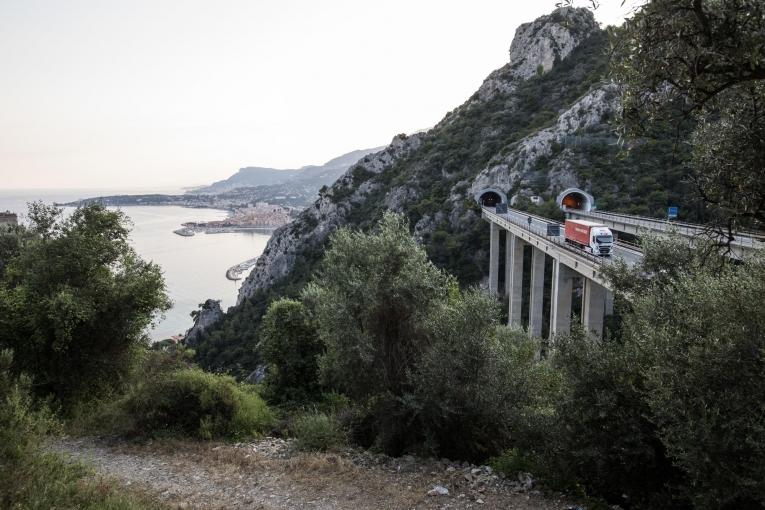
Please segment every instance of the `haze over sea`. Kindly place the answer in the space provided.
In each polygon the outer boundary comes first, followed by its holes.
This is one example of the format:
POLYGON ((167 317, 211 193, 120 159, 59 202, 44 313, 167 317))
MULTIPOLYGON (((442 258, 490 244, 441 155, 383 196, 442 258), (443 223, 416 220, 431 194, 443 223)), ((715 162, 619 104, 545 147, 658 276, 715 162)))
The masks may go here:
MULTIPOLYGON (((183 237, 173 233, 183 222, 220 220, 227 216, 227 212, 222 210, 185 208, 173 206, 132 206, 120 208, 132 221, 131 242, 138 253, 145 259, 154 261, 162 267, 166 282, 168 294, 173 303, 172 307, 150 332, 152 340, 159 340, 186 331, 193 323, 189 313, 207 298, 220 299, 224 310, 235 303, 240 280, 235 282, 225 278, 225 271, 230 267, 262 253, 270 235, 251 233, 199 234, 192 237, 183 237)), ((24 221, 28 202, 38 200, 48 203, 57 202, 61 203, 89 197, 119 194, 182 193, 181 189, 48 189, 0 190, 0 211, 9 210, 20 215, 20 220, 24 221)))

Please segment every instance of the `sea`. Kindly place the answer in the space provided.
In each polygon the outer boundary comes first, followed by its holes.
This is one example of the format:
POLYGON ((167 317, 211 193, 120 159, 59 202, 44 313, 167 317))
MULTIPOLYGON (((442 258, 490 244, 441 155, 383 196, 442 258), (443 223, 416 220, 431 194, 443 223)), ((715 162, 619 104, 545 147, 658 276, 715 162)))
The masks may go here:
MULTIPOLYGON (((154 342, 184 332, 194 324, 190 313, 208 298, 219 300, 224 310, 235 304, 239 287, 243 280, 231 281, 226 278, 226 270, 232 266, 262 254, 270 235, 254 233, 237 233, 197 234, 191 237, 184 237, 173 233, 182 223, 190 221, 207 221, 224 219, 228 214, 225 210, 189 208, 174 206, 124 206, 119 209, 129 217, 132 223, 130 238, 132 245, 140 256, 156 263, 162 268, 169 296, 173 303, 172 308, 156 319, 148 333, 154 342)), ((64 203, 85 198, 121 194, 143 194, 154 193, 181 194, 183 189, 156 189, 138 188, 134 189, 52 189, 0 190, 0 212, 7 210, 19 214, 21 222, 25 220, 28 202, 41 200, 47 203, 64 203)))

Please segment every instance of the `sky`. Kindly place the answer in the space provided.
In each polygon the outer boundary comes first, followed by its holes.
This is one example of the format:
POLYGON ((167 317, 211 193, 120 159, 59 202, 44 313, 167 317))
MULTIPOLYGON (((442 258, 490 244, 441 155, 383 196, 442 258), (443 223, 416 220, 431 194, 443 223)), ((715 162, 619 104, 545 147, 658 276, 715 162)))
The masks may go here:
MULTIPOLYGON (((465 101, 491 71, 508 62, 508 50, 517 26, 553 10, 557 1, 481 0, 388 0, 381 2, 350 0, 66 0, 0 0, 0 189, 41 188, 139 188, 192 186, 224 179, 246 165, 291 168, 321 163, 351 150, 386 145, 397 133, 418 131, 436 124, 445 114, 465 101)), ((603 24, 620 24, 627 10, 620 0, 603 0, 594 15, 603 24)))

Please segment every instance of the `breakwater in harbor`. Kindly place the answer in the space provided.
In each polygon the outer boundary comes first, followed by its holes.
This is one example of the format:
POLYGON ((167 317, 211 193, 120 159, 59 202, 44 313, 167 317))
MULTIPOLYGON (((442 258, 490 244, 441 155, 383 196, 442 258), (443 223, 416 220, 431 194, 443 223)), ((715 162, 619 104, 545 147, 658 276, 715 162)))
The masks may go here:
POLYGON ((226 278, 233 281, 240 280, 243 272, 249 269, 254 266, 257 261, 259 257, 255 257, 230 267, 226 272, 226 278))

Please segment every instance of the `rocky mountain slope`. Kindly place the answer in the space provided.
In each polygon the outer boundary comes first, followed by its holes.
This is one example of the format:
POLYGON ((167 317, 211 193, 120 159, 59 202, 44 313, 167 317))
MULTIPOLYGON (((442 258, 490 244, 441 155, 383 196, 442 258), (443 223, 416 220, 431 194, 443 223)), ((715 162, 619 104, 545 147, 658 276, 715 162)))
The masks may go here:
POLYGON ((488 226, 480 220, 480 208, 473 198, 474 192, 489 186, 503 190, 508 197, 538 195, 550 202, 565 186, 579 186, 593 193, 601 208, 648 214, 663 210, 668 201, 680 201, 684 193, 680 182, 684 171, 671 139, 644 139, 625 152, 610 123, 619 108, 618 87, 607 79, 607 36, 587 9, 561 8, 517 29, 510 48, 509 63, 489 75, 477 92, 429 131, 409 136, 398 134, 387 148, 366 156, 348 169, 332 186, 322 189, 317 200, 293 222, 277 230, 240 291, 238 305, 199 346, 200 360, 212 367, 226 369, 246 361, 257 340, 257 323, 271 297, 297 292, 309 278, 331 233, 341 227, 371 228, 386 209, 406 213, 416 234, 435 263, 456 275, 463 285, 478 284, 487 272, 488 226))
POLYGON ((262 167, 249 167, 243 168, 229 178, 215 182, 209 186, 194 189, 187 193, 191 194, 215 194, 228 192, 235 189, 261 186, 288 185, 295 187, 308 187, 317 189, 324 185, 330 185, 353 164, 367 154, 379 151, 381 147, 376 148, 356 150, 334 158, 322 165, 311 165, 296 169, 278 169, 262 167))

